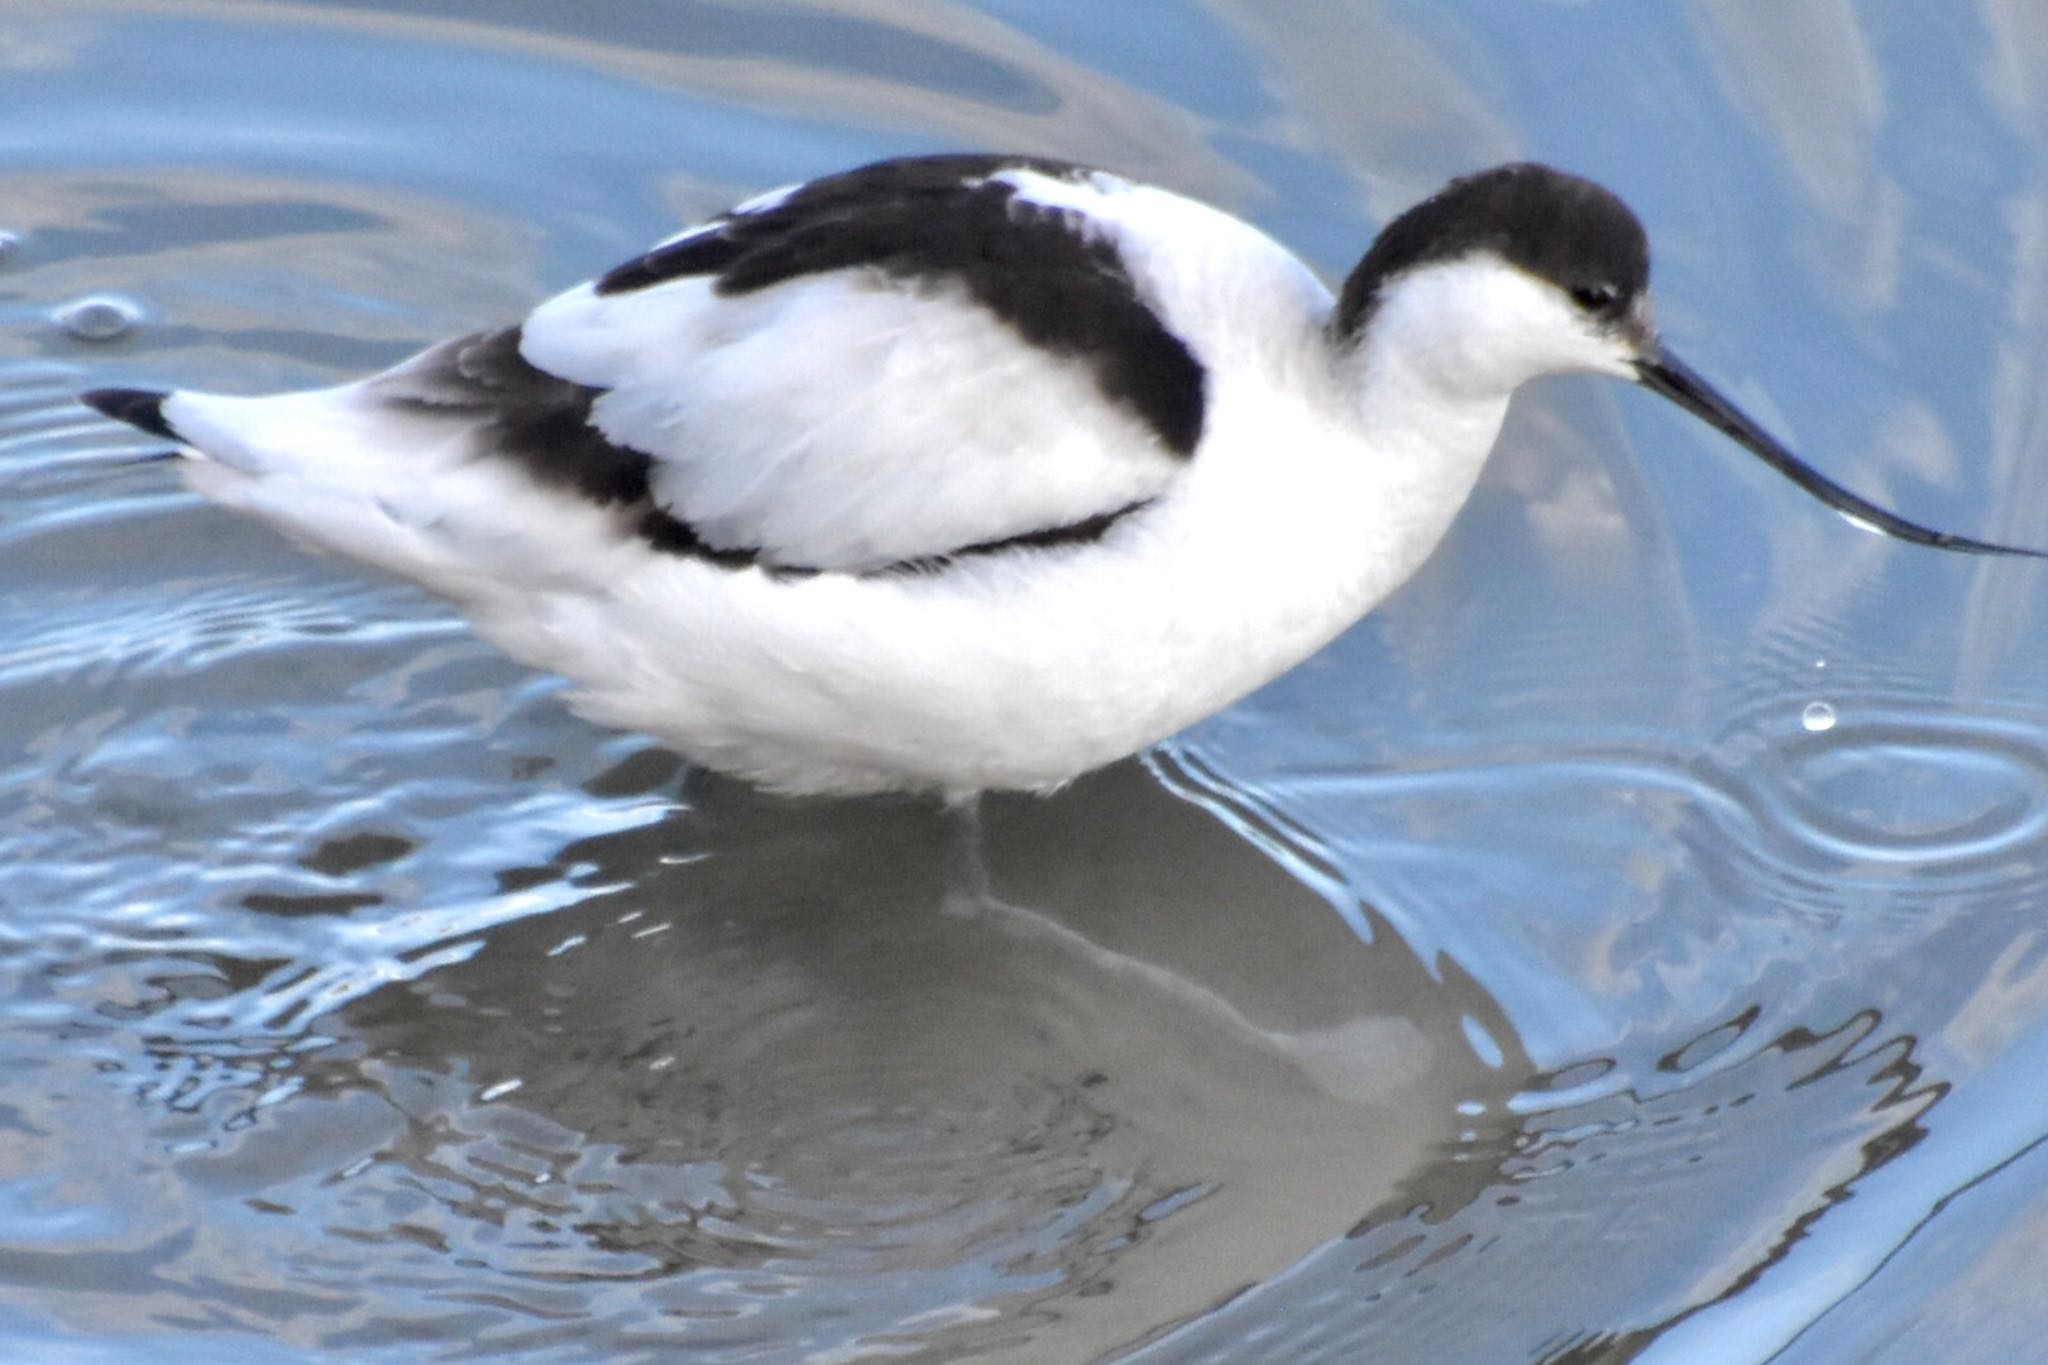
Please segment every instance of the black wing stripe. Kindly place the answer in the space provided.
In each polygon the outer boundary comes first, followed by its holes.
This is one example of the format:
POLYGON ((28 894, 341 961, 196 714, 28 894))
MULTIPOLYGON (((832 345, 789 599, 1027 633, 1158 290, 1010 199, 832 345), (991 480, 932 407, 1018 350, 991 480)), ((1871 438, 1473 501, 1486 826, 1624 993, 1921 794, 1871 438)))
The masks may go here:
POLYGON ((562 379, 529 363, 520 352, 521 329, 517 326, 447 341, 376 381, 379 398, 393 407, 466 414, 479 418, 478 447, 517 464, 540 484, 572 491, 600 505, 631 504, 648 499, 653 460, 646 454, 609 441, 592 423, 590 409, 603 390, 562 379))
POLYGON ((729 268, 745 250, 743 244, 726 235, 724 228, 729 219, 721 219, 686 237, 656 248, 606 273, 595 282, 594 291, 600 295, 623 293, 653 286, 672 279, 719 273, 729 268))
POLYGON ((941 570, 962 559, 1033 549, 1050 549, 1065 546, 1092 544, 1100 540, 1112 526, 1151 503, 1149 499, 1065 525, 1050 527, 969 545, 940 556, 931 556, 898 562, 875 572, 886 574, 941 570))
POLYGON ((1200 441, 1206 413, 1207 371, 1182 340, 1144 303, 1114 243, 1080 232, 1071 215, 1018 198, 1014 187, 988 176, 1019 168, 1073 180, 1088 172, 1069 163, 1018 158, 944 156, 893 160, 812 182, 760 211, 733 214, 608 272, 594 286, 599 295, 629 292, 679 278, 711 276, 719 294, 745 294, 806 276, 867 267, 902 280, 941 280, 955 285, 1034 348, 1088 363, 1101 393, 1146 424, 1170 453, 1188 457, 1200 441))

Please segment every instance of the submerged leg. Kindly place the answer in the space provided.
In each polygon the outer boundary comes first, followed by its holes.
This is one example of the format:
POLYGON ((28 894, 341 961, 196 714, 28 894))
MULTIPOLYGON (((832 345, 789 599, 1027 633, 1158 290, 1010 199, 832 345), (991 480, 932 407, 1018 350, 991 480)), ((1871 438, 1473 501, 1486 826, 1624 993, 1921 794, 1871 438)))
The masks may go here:
POLYGON ((942 908, 952 914, 973 914, 993 903, 990 879, 986 863, 979 793, 970 793, 962 797, 947 797, 944 807, 947 835, 944 863, 944 888, 942 908))

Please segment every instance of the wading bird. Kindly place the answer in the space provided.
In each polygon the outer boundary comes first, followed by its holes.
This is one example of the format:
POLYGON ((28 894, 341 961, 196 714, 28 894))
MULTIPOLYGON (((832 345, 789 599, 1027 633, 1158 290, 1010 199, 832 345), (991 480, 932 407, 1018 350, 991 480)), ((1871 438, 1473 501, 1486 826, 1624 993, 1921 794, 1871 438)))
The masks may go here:
POLYGON ((455 602, 483 635, 524 663, 567 675, 588 718, 654 735, 692 760, 785 792, 1046 790, 1160 740, 1282 674, 1373 608, 1423 564, 1471 493, 1516 388, 1543 374, 1587 370, 1638 382, 1703 418, 1828 504, 1884 533, 1953 550, 2037 554, 1926 529, 1871 504, 1815 473, 1663 347, 1650 320, 1646 234, 1629 208, 1598 184, 1536 164, 1509 165, 1459 179, 1388 224, 1335 296, 1290 252, 1239 219, 1170 192, 1076 165, 1029 157, 948 155, 886 161, 756 197, 541 305, 519 325, 449 340, 381 374, 336 388, 261 397, 101 388, 82 400, 179 446, 193 487, 313 544, 409 578, 455 602))

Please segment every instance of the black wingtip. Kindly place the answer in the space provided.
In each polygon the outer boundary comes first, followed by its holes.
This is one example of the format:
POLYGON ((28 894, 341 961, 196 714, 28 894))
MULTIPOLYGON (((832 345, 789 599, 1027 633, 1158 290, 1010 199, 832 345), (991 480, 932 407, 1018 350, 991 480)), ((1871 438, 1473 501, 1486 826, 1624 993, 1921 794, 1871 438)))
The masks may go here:
POLYGON ((78 394, 78 401, 110 417, 162 438, 176 441, 183 440, 162 416, 162 404, 169 395, 159 391, 123 388, 102 388, 78 394))

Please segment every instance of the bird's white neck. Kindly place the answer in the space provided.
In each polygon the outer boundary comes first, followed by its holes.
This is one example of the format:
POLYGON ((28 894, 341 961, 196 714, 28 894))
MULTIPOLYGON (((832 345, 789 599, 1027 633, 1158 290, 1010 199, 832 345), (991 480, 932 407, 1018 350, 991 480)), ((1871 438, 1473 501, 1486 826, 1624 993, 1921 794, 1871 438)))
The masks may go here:
POLYGON ((1358 535, 1369 538, 1371 551, 1360 555, 1359 610, 1369 610, 1421 566, 1443 538, 1474 489, 1504 421, 1511 390, 1467 386, 1431 360, 1431 353, 1369 335, 1364 346, 1340 359, 1341 379, 1358 437, 1339 476, 1357 488, 1352 503, 1358 535))
POLYGON ((1506 412, 1507 392, 1468 392, 1439 382, 1439 372, 1404 344, 1372 345, 1336 356, 1317 335, 1312 403, 1262 402, 1255 383, 1241 402, 1226 393, 1213 407, 1218 420, 1201 478, 1183 489, 1163 526, 1182 551, 1154 560, 1162 584, 1143 600, 1199 603, 1200 623, 1177 622, 1172 612, 1125 627, 1133 637, 1153 629, 1168 637, 1218 636, 1227 644, 1205 648, 1203 668, 1224 698, 1236 694, 1307 656, 1370 611, 1412 575, 1438 546, 1474 487, 1506 412))
POLYGON ((1557 291, 1492 256, 1484 254, 1422 268, 1393 282, 1354 338, 1337 339, 1336 380, 1356 438, 1346 474, 1357 484, 1360 531, 1378 538, 1374 554, 1362 558, 1357 596, 1367 610, 1418 568, 1440 542, 1475 486, 1498 435, 1512 394, 1525 380, 1561 370, 1589 368, 1578 332, 1561 317, 1557 291))

